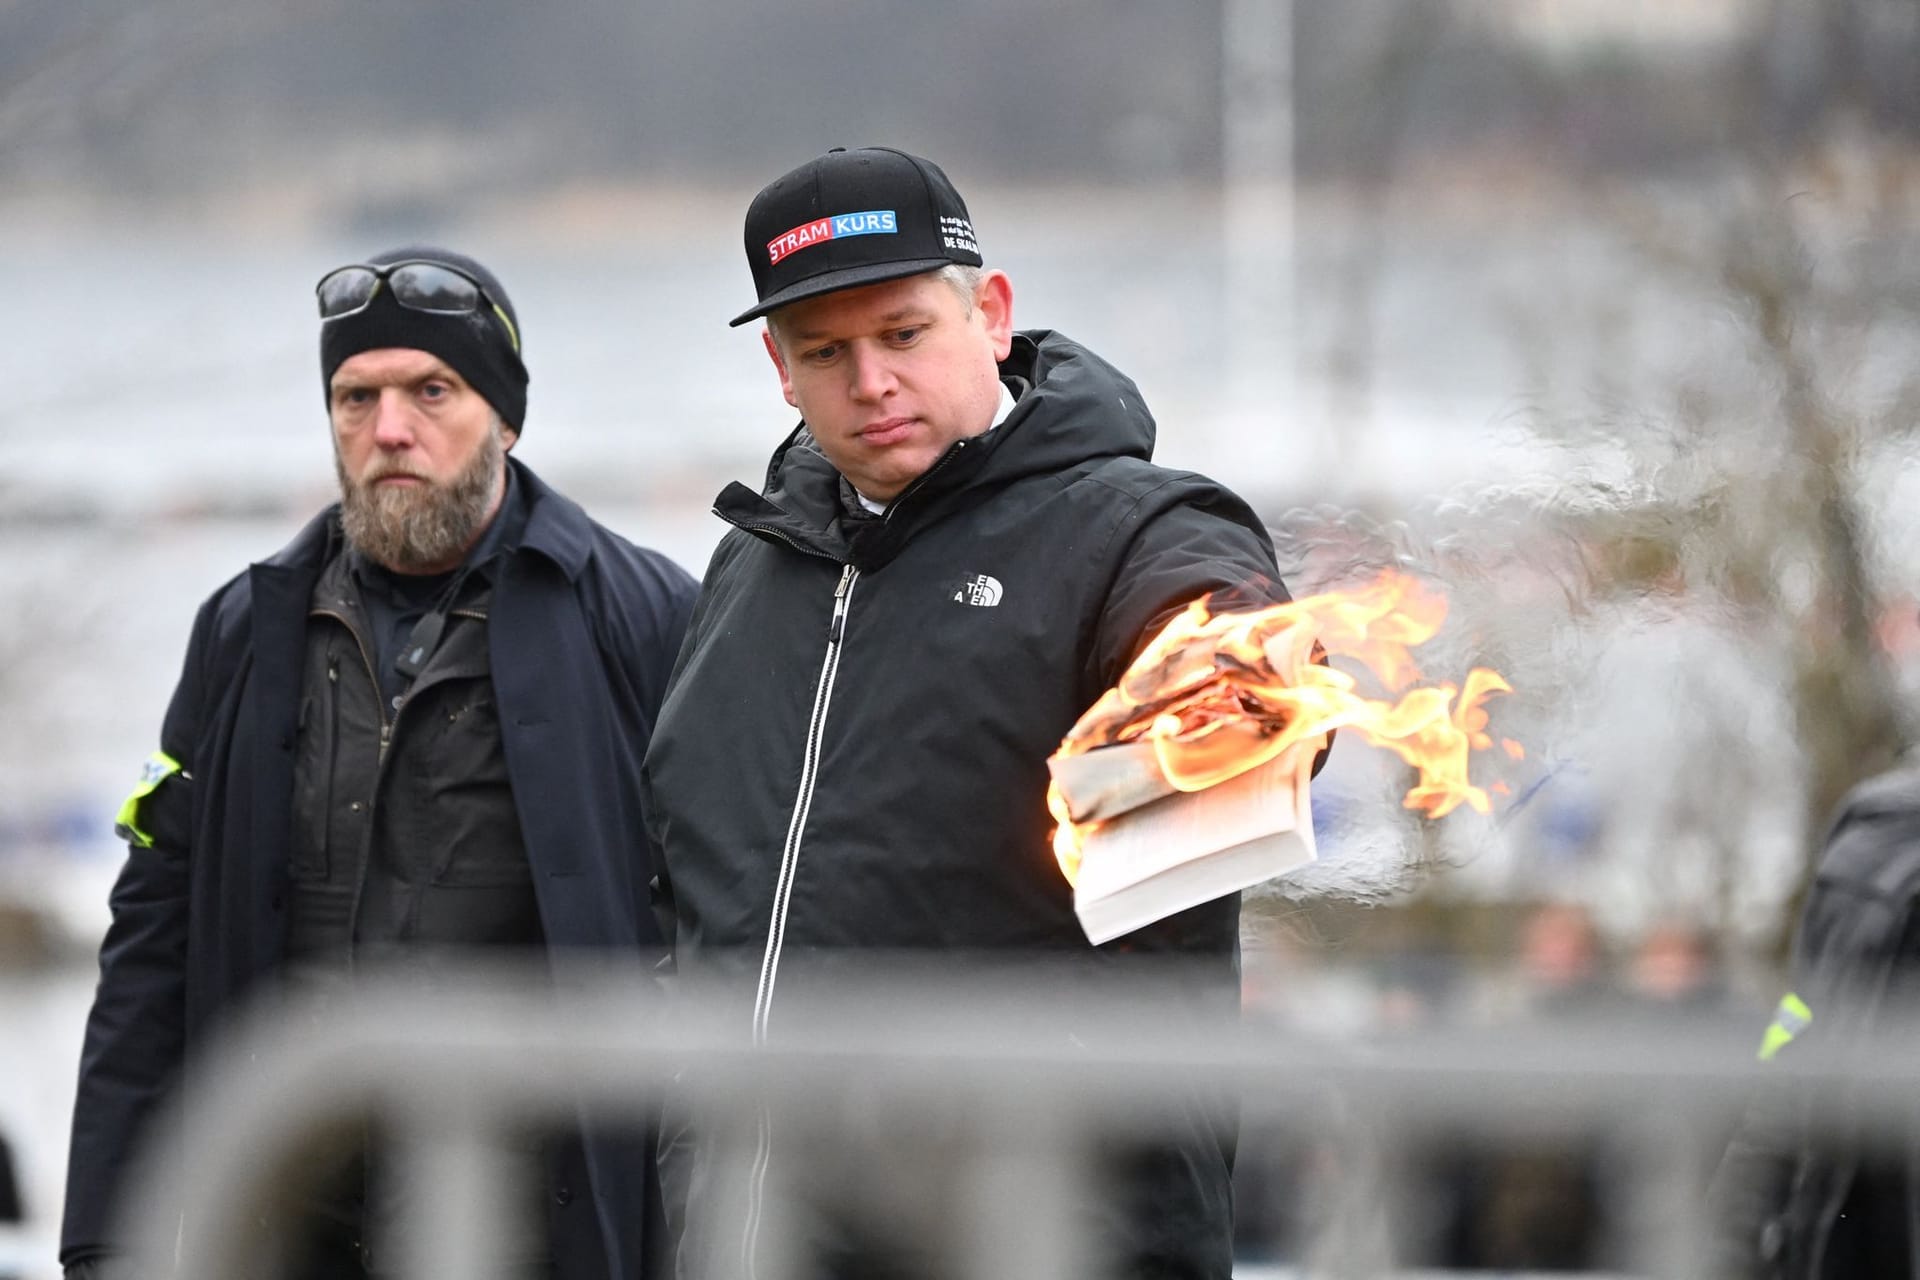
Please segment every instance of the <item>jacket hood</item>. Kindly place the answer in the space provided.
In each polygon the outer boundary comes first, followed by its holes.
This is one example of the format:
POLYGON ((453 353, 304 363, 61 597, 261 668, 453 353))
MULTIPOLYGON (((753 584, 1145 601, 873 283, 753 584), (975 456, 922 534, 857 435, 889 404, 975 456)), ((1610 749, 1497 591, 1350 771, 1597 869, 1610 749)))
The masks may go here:
POLYGON ((735 526, 807 552, 870 569, 886 562, 924 523, 961 492, 1002 487, 1029 476, 1057 473, 1071 467, 1120 456, 1151 460, 1156 424, 1132 380, 1089 349, 1053 330, 1016 332, 1008 358, 999 364, 1000 377, 1017 391, 1017 405, 1000 426, 984 435, 956 442, 891 504, 884 518, 850 511, 842 498, 843 479, 817 447, 804 420, 774 452, 760 494, 735 481, 716 498, 715 513, 735 526))
POLYGON ((1150 462, 1156 439, 1156 425, 1133 381, 1091 350, 1052 330, 1036 330, 1017 333, 1008 359, 1000 364, 1001 377, 1027 385, 1012 415, 987 439, 994 444, 981 476, 1004 481, 1111 457, 1131 457, 1150 462))

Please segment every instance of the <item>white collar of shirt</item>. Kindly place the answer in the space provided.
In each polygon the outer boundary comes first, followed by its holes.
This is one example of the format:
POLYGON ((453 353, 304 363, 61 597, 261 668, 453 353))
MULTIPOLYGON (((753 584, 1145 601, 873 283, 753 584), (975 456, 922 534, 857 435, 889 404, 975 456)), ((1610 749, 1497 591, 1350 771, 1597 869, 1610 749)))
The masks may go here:
MULTIPOLYGON (((1016 402, 1012 393, 1003 380, 1001 384, 1001 393, 996 416, 987 430, 992 431, 1002 424, 1015 406, 1016 402)), ((855 494, 862 507, 876 515, 884 514, 888 504, 870 498, 856 489, 855 494)))

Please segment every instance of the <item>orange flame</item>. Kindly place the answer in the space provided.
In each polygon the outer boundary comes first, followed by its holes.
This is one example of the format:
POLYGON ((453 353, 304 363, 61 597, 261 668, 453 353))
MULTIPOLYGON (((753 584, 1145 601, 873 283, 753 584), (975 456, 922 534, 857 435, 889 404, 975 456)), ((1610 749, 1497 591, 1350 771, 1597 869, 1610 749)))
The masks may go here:
MULTIPOLYGON (((1303 743, 1317 751, 1332 730, 1345 727, 1373 745, 1392 751, 1420 772, 1403 804, 1437 820, 1464 803, 1483 815, 1492 808, 1487 792, 1469 779, 1469 754, 1492 747, 1485 701, 1512 688, 1499 674, 1481 667, 1470 670, 1462 687, 1446 684, 1410 689, 1392 703, 1360 696, 1353 677, 1315 660, 1315 642, 1330 655, 1354 659, 1370 669, 1389 690, 1400 690, 1420 676, 1408 650, 1434 637, 1446 615, 1446 601, 1407 575, 1388 572, 1362 590, 1328 593, 1248 612, 1212 613, 1203 597, 1170 622, 1148 645, 1113 687, 1076 724, 1058 749, 1061 757, 1146 737, 1168 782, 1179 791, 1198 791, 1250 770, 1303 743)), ((1073 822, 1058 786, 1049 789, 1048 806, 1057 823, 1055 853, 1070 883, 1076 880, 1083 838, 1100 824, 1073 822)), ((1517 760, 1522 753, 1519 744, 1503 738, 1501 747, 1517 760)))

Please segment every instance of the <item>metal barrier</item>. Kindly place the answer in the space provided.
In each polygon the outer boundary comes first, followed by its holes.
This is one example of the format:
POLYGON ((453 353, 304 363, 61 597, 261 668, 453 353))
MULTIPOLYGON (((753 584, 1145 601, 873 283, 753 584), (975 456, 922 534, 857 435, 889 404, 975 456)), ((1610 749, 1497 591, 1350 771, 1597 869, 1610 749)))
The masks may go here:
MULTIPOLYGON (((1327 1135, 1346 1156, 1337 1241, 1325 1274, 1386 1274, 1379 1234, 1405 1190, 1394 1169, 1411 1142, 1464 1127, 1478 1134, 1603 1133, 1633 1152, 1635 1273, 1689 1280, 1706 1274, 1705 1179, 1759 1072, 1753 1063, 1754 1028, 1640 1023, 1425 1035, 1364 1043, 1315 1042, 1273 1027, 1204 1028, 1172 991, 1122 1002, 949 980, 916 970, 890 981, 849 974, 754 1045, 737 1007, 610 976, 556 984, 492 971, 434 985, 366 986, 352 1006, 318 1021, 308 1009, 259 1011, 199 1064, 181 1105, 144 1162, 130 1230, 139 1275, 178 1274, 208 1280, 259 1274, 253 1241, 300 1174, 301 1153, 342 1120, 372 1113, 393 1133, 396 1158, 427 1195, 396 1245, 407 1275, 427 1280, 481 1280, 494 1274, 518 1176, 502 1140, 530 1126, 643 1119, 669 1090, 720 1124, 711 1134, 736 1172, 753 1164, 757 1119, 766 1107, 794 1120, 796 1139, 841 1149, 840 1170, 866 1159, 944 1162, 942 1215, 954 1241, 950 1274, 981 1280, 1082 1275, 1089 1245, 1070 1225, 1093 1142, 1106 1135, 1149 1133, 1184 1090, 1220 1088, 1241 1099, 1246 1126, 1282 1125, 1327 1135), (967 1139, 928 1151, 916 1139, 934 1131, 967 1139)), ((1913 1121, 1920 1110, 1920 1041, 1909 1036, 1864 1060, 1770 1065, 1819 1086, 1812 1107, 1837 1113, 1842 1095, 1884 1117, 1913 1121)), ((802 1253, 776 1187, 761 1218, 758 1280, 796 1276, 802 1253)), ((882 1179, 911 1183, 902 1167, 882 1179)))

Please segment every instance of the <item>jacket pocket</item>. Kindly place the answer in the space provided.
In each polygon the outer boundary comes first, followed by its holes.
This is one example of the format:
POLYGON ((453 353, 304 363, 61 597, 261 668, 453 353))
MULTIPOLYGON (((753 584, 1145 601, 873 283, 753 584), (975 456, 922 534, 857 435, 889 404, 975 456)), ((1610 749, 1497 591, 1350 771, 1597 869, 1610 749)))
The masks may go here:
POLYGON ((418 741, 419 756, 406 772, 403 787, 408 809, 403 829, 419 834, 407 876, 445 887, 496 887, 529 882, 530 871, 506 765, 497 710, 490 684, 484 681, 454 689, 432 709, 418 741))
POLYGON ((300 707, 295 748, 290 875, 299 882, 325 881, 329 873, 328 853, 333 815, 333 779, 337 738, 338 659, 329 653, 317 679, 310 679, 300 707))

